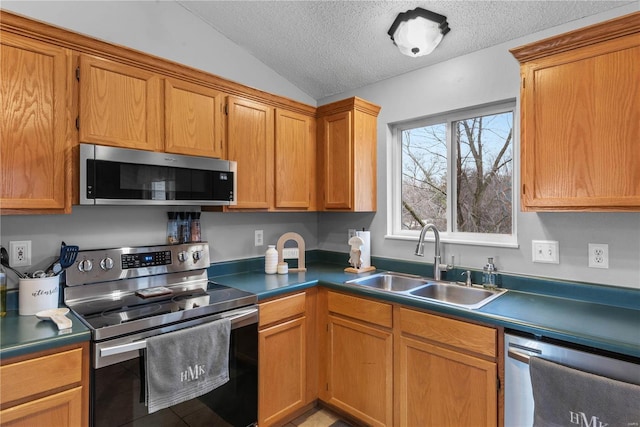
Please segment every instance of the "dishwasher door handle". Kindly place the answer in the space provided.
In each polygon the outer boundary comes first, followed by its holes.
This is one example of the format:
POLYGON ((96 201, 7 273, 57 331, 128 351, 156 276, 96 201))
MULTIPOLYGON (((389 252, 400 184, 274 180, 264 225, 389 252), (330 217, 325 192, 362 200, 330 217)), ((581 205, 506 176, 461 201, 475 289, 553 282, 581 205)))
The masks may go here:
POLYGON ((508 356, 511 358, 523 363, 528 364, 529 364, 530 357, 529 355, 515 350, 509 349, 508 352, 508 356))

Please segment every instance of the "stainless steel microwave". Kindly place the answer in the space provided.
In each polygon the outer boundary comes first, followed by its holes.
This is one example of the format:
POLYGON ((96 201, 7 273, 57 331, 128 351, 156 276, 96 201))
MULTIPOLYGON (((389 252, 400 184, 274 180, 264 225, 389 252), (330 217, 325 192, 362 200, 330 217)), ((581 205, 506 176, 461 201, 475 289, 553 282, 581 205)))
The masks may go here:
POLYGON ((80 144, 80 205, 184 205, 223 206, 236 204, 236 162, 211 158, 171 154, 88 144, 80 144))

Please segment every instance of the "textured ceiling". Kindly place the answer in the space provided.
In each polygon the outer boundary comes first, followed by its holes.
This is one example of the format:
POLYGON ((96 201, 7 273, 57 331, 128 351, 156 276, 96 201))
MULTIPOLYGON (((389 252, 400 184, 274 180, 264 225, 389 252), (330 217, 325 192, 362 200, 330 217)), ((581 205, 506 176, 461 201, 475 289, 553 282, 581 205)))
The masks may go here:
POLYGON ((351 1, 177 1, 181 5, 238 45, 242 47, 316 100, 392 77, 516 38, 630 3, 628 1, 351 1), (403 57, 386 34, 397 14, 418 6, 446 16, 451 30, 432 54, 418 58, 403 57))

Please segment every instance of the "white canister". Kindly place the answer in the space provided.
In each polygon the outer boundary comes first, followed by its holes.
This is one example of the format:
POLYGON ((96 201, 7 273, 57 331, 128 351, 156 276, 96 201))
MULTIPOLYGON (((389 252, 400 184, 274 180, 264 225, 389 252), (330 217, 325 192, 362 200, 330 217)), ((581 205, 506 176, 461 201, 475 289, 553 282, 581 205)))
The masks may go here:
POLYGON ((277 272, 278 258, 278 253, 276 249, 275 250, 275 245, 268 245, 268 248, 265 254, 265 273, 270 274, 274 274, 277 272))
POLYGON ((281 262, 277 264, 277 273, 282 275, 284 274, 288 274, 288 263, 286 262, 281 262))
POLYGON ((50 276, 52 277, 19 279, 19 315, 33 315, 40 311, 57 308, 59 299, 59 276, 50 276))

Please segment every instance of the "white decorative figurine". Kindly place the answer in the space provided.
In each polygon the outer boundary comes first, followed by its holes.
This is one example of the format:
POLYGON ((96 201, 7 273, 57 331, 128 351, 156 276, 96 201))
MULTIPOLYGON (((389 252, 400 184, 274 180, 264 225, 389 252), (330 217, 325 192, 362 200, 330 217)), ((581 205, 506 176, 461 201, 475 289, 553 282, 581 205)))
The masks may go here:
POLYGON ((361 252, 361 248, 364 243, 363 239, 357 236, 354 236, 349 239, 348 244, 351 246, 349 263, 353 268, 358 269, 362 266, 361 252))

